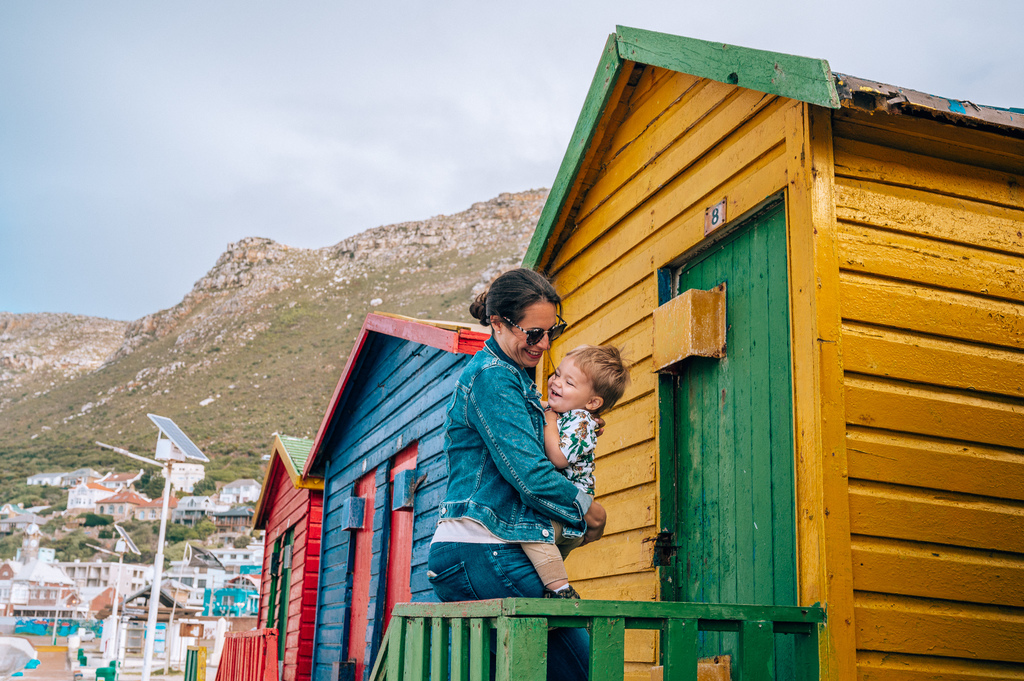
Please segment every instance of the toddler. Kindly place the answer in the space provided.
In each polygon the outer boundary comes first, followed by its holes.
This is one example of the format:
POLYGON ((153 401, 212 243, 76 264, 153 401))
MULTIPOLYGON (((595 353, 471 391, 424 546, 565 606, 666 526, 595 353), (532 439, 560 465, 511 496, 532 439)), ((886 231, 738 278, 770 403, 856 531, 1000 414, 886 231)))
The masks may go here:
MULTIPOLYGON (((595 495, 594 456, 598 426, 595 415, 613 406, 621 397, 630 380, 629 373, 619 349, 615 347, 582 345, 569 352, 549 379, 544 443, 546 456, 572 483, 589 495, 595 495)), ((562 598, 580 598, 568 581, 564 560, 571 550, 582 544, 583 538, 563 538, 561 524, 552 520, 555 533, 555 544, 527 543, 521 545, 545 584, 545 597, 562 598)))

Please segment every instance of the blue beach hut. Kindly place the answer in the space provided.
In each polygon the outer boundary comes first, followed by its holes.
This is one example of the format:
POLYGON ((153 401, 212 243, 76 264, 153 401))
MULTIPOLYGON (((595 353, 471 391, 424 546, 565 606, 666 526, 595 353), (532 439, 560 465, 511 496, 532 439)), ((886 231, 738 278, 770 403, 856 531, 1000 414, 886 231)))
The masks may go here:
POLYGON ((314 441, 303 475, 323 476, 325 482, 313 676, 317 681, 360 680, 377 653, 394 603, 429 600, 432 592, 426 577, 427 554, 447 476, 442 430, 447 404, 463 367, 490 336, 482 327, 446 322, 425 321, 385 314, 367 315, 314 441))

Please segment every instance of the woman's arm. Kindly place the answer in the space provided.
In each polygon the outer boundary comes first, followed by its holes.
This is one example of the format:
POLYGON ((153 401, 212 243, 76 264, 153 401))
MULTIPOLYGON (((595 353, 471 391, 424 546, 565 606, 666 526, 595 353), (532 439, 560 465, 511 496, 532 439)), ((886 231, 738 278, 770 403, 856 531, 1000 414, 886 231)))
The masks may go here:
POLYGON ((591 507, 592 498, 577 488, 555 469, 545 455, 543 444, 531 416, 538 407, 527 403, 517 379, 509 369, 502 366, 493 366, 480 371, 469 386, 468 417, 471 426, 479 432, 487 450, 500 474, 519 494, 524 503, 544 515, 579 528, 584 526, 584 516, 591 507))
POLYGON ((563 453, 561 447, 561 438, 558 425, 559 415, 550 408, 545 411, 545 418, 544 441, 545 453, 548 459, 557 469, 562 470, 569 466, 569 461, 563 453))

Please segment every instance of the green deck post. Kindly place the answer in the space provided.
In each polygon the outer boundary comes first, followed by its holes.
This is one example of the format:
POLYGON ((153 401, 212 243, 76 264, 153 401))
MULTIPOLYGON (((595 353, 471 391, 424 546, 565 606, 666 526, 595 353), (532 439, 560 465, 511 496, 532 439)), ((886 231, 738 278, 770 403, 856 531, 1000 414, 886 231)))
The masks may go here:
POLYGON ((668 619, 664 625, 662 640, 662 654, 664 669, 663 678, 669 681, 697 681, 697 642, 698 624, 696 619, 668 619))
POLYGON ((774 641, 773 622, 746 620, 740 623, 739 640, 739 681, 768 681, 775 678, 774 641))
POLYGON ((450 675, 451 681, 469 681, 470 675, 470 649, 469 634, 466 619, 457 619, 449 620, 449 636, 451 648, 450 653, 450 675))
POLYGON ((490 621, 483 618, 470 618, 470 644, 469 677, 470 681, 489 681, 490 673, 490 621))
POLYGON ((393 617, 389 625, 390 635, 387 642, 387 658, 386 677, 388 681, 400 681, 404 675, 404 651, 406 640, 406 617, 393 617))
POLYGON ((497 623, 497 660, 496 681, 542 681, 546 680, 547 660, 547 642, 548 628, 546 619, 529 617, 499 617, 497 623))
POLYGON ((413 617, 406 621, 404 674, 412 681, 426 681, 428 670, 428 660, 429 648, 427 644, 427 635, 428 631, 425 619, 421 617, 413 617))
POLYGON ((444 618, 436 617, 431 619, 429 644, 430 664, 430 681, 446 681, 449 677, 449 636, 448 623, 444 618))
POLYGON ((589 677, 590 681, 623 681, 624 677, 625 642, 624 643, 625 623, 624 618, 613 618, 597 617, 592 619, 590 629, 591 640, 590 644, 589 677))

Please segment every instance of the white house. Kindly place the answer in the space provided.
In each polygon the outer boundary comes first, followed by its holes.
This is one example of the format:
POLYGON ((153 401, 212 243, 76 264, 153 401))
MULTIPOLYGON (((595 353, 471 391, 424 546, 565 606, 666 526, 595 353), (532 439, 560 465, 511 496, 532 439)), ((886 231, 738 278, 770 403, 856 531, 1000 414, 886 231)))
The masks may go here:
POLYGON ((92 511, 97 503, 102 500, 114 495, 116 491, 94 482, 81 482, 69 489, 68 494, 68 502, 67 507, 69 511, 92 511))
MULTIPOLYGON (((199 463, 181 463, 175 462, 172 467, 171 478, 171 482, 173 489, 189 492, 193 491, 194 485, 205 478, 205 470, 203 465, 199 463)), ((161 475, 163 475, 163 469, 161 469, 161 475)))
POLYGON ((61 481, 61 486, 66 487, 70 487, 83 482, 94 482, 100 478, 102 474, 90 468, 81 468, 63 475, 61 481))
POLYGON ((261 488, 260 483, 252 479, 239 479, 225 485, 219 492, 220 502, 227 504, 234 504, 255 502, 259 499, 261 488))
POLYGON ((118 492, 119 491, 128 487, 136 482, 142 477, 144 470, 140 468, 137 472, 119 473, 109 472, 95 482, 118 492))
POLYGON ((27 479, 27 484, 30 485, 57 486, 61 486, 63 480, 66 475, 69 475, 65 472, 57 472, 53 473, 41 473, 30 476, 27 479))
POLYGON ((198 522, 212 513, 221 510, 226 510, 225 508, 214 503, 212 499, 208 496, 188 496, 181 498, 178 502, 178 506, 174 510, 171 518, 173 522, 190 526, 194 526, 198 522))

